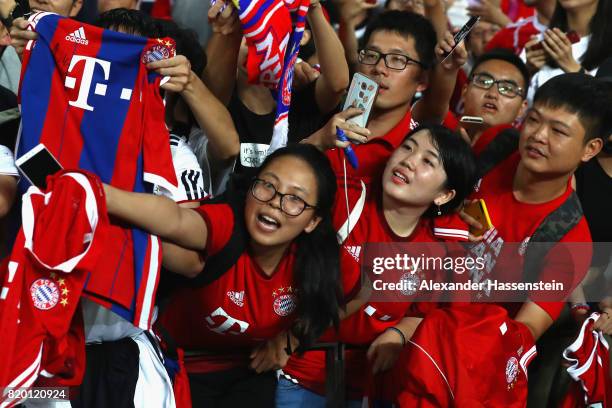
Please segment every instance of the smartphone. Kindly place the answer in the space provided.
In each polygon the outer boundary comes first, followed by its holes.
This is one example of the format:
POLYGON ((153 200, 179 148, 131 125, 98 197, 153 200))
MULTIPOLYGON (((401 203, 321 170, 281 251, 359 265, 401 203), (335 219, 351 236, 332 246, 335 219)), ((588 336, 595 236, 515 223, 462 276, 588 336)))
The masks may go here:
POLYGON ((488 211, 484 200, 480 199, 471 203, 464 208, 465 213, 469 215, 478 221, 483 227, 482 229, 476 229, 470 226, 470 233, 476 236, 481 236, 488 230, 492 227, 492 225, 488 211))
MULTIPOLYGON (((573 44, 574 44, 580 41, 580 37, 578 33, 576 31, 572 30, 567 32, 566 35, 569 41, 573 44)), ((540 37, 541 41, 537 43, 530 47, 531 50, 538 50, 543 49, 543 44, 542 46, 543 38, 543 34, 540 34, 540 37)))
POLYGON ((467 36, 474 27, 478 22, 480 20, 480 16, 472 16, 468 21, 455 35, 454 38, 455 45, 453 47, 450 52, 444 54, 442 58, 442 62, 446 60, 467 36))
POLYGON ((460 122, 465 123, 479 124, 483 124, 484 123, 484 119, 482 117, 474 116, 463 116, 460 118, 460 122))
POLYGON ((379 86, 376 82, 364 75, 359 73, 355 73, 352 80, 344 105, 343 110, 353 107, 361 109, 365 112, 347 120, 349 122, 354 123, 361 127, 366 127, 370 112, 377 94, 379 86))
POLYGON ((47 176, 52 175, 63 169, 62 166, 43 144, 39 144, 19 158, 15 163, 22 174, 31 184, 43 190, 46 190, 46 180, 47 176))

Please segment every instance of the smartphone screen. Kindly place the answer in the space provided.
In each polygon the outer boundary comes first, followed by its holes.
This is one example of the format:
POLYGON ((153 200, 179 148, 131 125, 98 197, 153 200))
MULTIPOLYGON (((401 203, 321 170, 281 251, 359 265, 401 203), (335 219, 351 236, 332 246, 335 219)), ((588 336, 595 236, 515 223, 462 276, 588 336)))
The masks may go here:
POLYGON ((31 184, 43 190, 46 190, 46 179, 48 175, 52 175, 63 169, 59 163, 47 149, 43 144, 39 144, 31 150, 23 155, 16 161, 16 165, 21 172, 28 180, 31 184))

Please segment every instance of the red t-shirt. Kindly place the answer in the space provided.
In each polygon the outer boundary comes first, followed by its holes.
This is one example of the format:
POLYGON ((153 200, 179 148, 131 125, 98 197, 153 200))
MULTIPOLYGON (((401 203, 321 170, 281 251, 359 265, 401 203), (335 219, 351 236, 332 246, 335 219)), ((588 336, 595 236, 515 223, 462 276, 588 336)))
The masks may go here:
MULTIPOLYGON (((248 251, 244 252, 230 269, 215 281, 202 287, 182 288, 174 294, 159 320, 179 346, 186 350, 186 367, 188 372, 209 372, 249 363, 249 354, 253 347, 289 328, 295 316, 296 300, 293 273, 295 257, 295 247, 290 247, 287 254, 283 257, 272 276, 266 276, 248 251), (188 356, 193 351, 209 352, 213 355, 188 356)), ((223 248, 230 239, 236 216, 228 204, 205 204, 195 210, 204 218, 208 229, 207 256, 212 256, 223 248)))
MULTIPOLYGON (((359 291, 359 281, 364 249, 363 243, 420 242, 434 242, 443 240, 467 240, 466 224, 446 221, 457 220, 453 217, 438 217, 435 224, 430 220, 423 218, 409 237, 400 237, 391 230, 382 212, 380 186, 374 182, 369 188, 361 214, 342 245, 341 252, 341 268, 343 289, 348 300, 359 291)), ((371 371, 368 367, 366 356, 367 346, 387 328, 395 325, 406 316, 421 316, 436 304, 414 304, 410 302, 377 302, 369 301, 356 312, 342 321, 338 333, 330 329, 321 337, 320 342, 329 342, 338 341, 362 347, 347 350, 345 356, 347 394, 349 398, 360 398, 364 391, 365 373, 371 371)), ((296 381, 301 385, 320 394, 325 393, 325 351, 309 351, 300 356, 292 356, 283 371, 286 377, 296 381)), ((348 217, 343 188, 339 178, 339 191, 334 213, 334 226, 341 233, 348 217)), ((362 196, 361 180, 351 177, 347 181, 347 192, 350 210, 355 207, 354 203, 362 196)))
MULTIPOLYGON (((417 127, 418 123, 413 120, 410 109, 396 126, 383 136, 372 139, 366 143, 359 145, 352 144, 352 147, 357 157, 358 165, 358 169, 353 169, 348 162, 346 163, 347 175, 363 177, 373 177, 382 173, 387 160, 395 149, 400 145, 408 133, 417 127)), ((327 151, 327 156, 336 174, 342 174, 344 155, 343 149, 335 148, 327 151)))
POLYGON ((525 45, 531 38, 531 36, 540 34, 548 27, 538 22, 536 14, 532 16, 522 19, 505 27, 496 34, 486 45, 485 50, 489 51, 496 48, 502 48, 511 50, 517 55, 519 55, 525 46, 525 45))
POLYGON ((514 22, 520 19, 525 18, 534 14, 534 8, 524 4, 523 0, 502 0, 500 5, 503 12, 514 22))
MULTIPOLYGON (((512 254, 501 250, 504 243, 522 243, 521 248, 528 242, 531 236, 544 219, 561 205, 573 191, 569 181, 565 192, 559 197, 547 202, 539 204, 522 203, 515 198, 513 192, 513 181, 520 159, 520 153, 516 152, 511 156, 499 164, 482 179, 473 198, 483 198, 486 204, 493 228, 485 234, 484 240, 472 250, 476 253, 491 256, 491 268, 487 267, 482 276, 476 277, 475 281, 480 282, 488 278, 493 269, 496 278, 504 277, 507 282, 519 282, 521 277, 505 276, 502 271, 512 270, 523 271, 516 264, 522 265, 524 258, 524 249, 512 254), (504 268, 503 265, 513 265, 513 268, 504 268)), ((573 251, 560 257, 547 256, 546 265, 540 276, 541 280, 547 282, 554 280, 575 286, 585 275, 590 263, 590 248, 580 247, 585 251, 573 251)), ((559 241, 576 243, 592 241, 586 220, 583 216, 577 224, 559 241)), ((554 319, 558 317, 564 305, 564 301, 546 302, 534 301, 554 319)), ((522 303, 503 304, 513 318, 522 303)))

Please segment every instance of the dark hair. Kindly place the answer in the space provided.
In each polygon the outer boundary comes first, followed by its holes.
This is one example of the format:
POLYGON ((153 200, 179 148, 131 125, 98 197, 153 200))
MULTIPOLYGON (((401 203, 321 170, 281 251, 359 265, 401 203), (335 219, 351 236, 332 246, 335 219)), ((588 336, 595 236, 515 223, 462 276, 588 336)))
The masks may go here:
POLYGON ((130 34, 148 37, 154 37, 151 34, 154 30, 152 19, 145 14, 137 10, 122 8, 115 8, 107 11, 101 14, 94 25, 102 28, 117 31, 121 31, 130 34))
POLYGON ((516 67, 520 73, 524 81, 523 90, 523 97, 525 97, 528 88, 530 84, 530 77, 529 72, 524 62, 510 50, 501 48, 497 48, 483 54, 477 58, 470 72, 470 78, 476 69, 482 64, 491 60, 502 60, 516 67))
MULTIPOLYGON (((612 37, 612 24, 610 24, 612 17, 612 1, 599 0, 595 13, 589 23, 590 40, 586 52, 577 59, 585 69, 591 70, 597 67, 608 57, 612 55, 612 48, 609 41, 612 37)), ((569 30, 567 12, 557 0, 557 4, 549 25, 550 28, 558 28, 565 33, 569 30)), ((547 63, 552 66, 558 66, 552 60, 547 63)))
POLYGON ((435 59, 434 49, 437 39, 435 31, 429 20, 422 16, 412 12, 393 10, 391 11, 386 11, 375 16, 367 26, 364 35, 361 40, 360 48, 365 47, 373 33, 380 31, 386 31, 395 33, 405 37, 412 37, 414 40, 415 48, 420 61, 425 67, 430 68, 434 65, 435 59))
POLYGON ((267 157, 259 169, 258 175, 273 161, 281 157, 290 156, 300 159, 310 166, 316 179, 317 193, 316 215, 321 216, 321 222, 312 232, 300 234, 296 239, 297 247, 294 271, 294 281, 298 291, 297 318, 292 330, 294 335, 300 339, 300 350, 306 349, 331 325, 337 327, 339 323, 338 311, 341 295, 339 253, 340 249, 332 223, 331 212, 336 193, 336 177, 326 156, 315 147, 308 144, 296 144, 276 150, 267 157))
POLYGON ((603 85, 600 80, 585 74, 571 73, 557 76, 544 83, 537 91, 534 97, 534 106, 541 105, 555 109, 562 108, 571 113, 576 114, 585 130, 585 143, 594 138, 607 138, 612 127, 612 108, 610 104, 609 88, 603 85))
MULTIPOLYGON (((449 190, 455 190, 455 196, 447 203, 439 207, 442 214, 446 214, 455 211, 463 202, 473 190, 476 179, 476 161, 471 148, 465 140, 457 133, 443 126, 442 125, 422 125, 411 131, 404 140, 408 139, 418 132, 424 130, 428 131, 433 145, 438 150, 445 173, 447 178, 444 187, 449 190)), ((437 215, 438 207, 432 203, 432 204, 423 215, 427 217, 433 217, 437 215)))

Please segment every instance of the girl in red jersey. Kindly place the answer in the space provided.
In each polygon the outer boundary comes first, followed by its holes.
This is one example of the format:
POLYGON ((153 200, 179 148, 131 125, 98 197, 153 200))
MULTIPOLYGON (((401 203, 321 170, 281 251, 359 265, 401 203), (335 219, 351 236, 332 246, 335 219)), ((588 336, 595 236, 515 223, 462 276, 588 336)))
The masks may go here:
POLYGON ((330 214, 336 191, 335 178, 327 158, 312 145, 299 145, 277 150, 266 159, 247 192, 230 194, 228 202, 205 203, 195 210, 181 208, 168 199, 145 194, 129 193, 105 185, 108 213, 164 238, 163 264, 169 270, 196 279, 173 293, 159 320, 172 339, 186 351, 186 367, 189 375, 194 406, 233 406, 272 407, 276 380, 271 370, 279 367, 288 356, 283 349, 287 346, 290 354, 289 332, 296 337, 302 347, 307 347, 327 328, 338 323, 338 301, 339 249, 330 214), (212 263, 222 264, 229 257, 231 263, 220 276, 207 285, 199 284, 197 276, 206 279, 212 263))
MULTIPOLYGON (((442 228, 443 221, 451 218, 441 215, 451 212, 459 206, 472 189, 475 178, 475 162, 470 148, 459 135, 441 126, 421 126, 410 133, 388 159, 382 175, 372 175, 372 182, 363 195, 361 179, 349 178, 346 183, 346 204, 345 191, 339 190, 334 213, 334 223, 340 236, 345 238, 341 250, 341 268, 343 288, 348 299, 358 290, 363 244, 370 242, 382 243, 401 242, 409 243, 467 239, 468 231, 459 226, 446 225, 442 228), (365 197, 360 216, 347 226, 347 213, 353 213, 360 197, 365 197)), ((361 407, 361 398, 366 392, 366 381, 372 375, 390 370, 419 323, 427 305, 418 305, 399 300, 395 302, 387 301, 369 301, 341 322, 338 334, 327 332, 321 341, 339 341, 359 346, 357 350, 348 350, 345 357, 347 392, 347 407, 361 407)), ((309 351, 301 355, 291 357, 280 378, 276 396, 276 407, 326 407, 325 389, 326 377, 325 356, 323 351, 309 351)), ((367 154, 368 145, 354 146, 362 154, 367 154)), ((339 185, 344 185, 342 170, 338 170, 339 185)))

